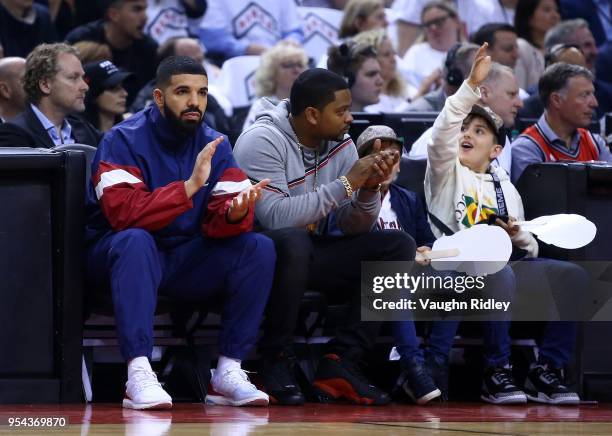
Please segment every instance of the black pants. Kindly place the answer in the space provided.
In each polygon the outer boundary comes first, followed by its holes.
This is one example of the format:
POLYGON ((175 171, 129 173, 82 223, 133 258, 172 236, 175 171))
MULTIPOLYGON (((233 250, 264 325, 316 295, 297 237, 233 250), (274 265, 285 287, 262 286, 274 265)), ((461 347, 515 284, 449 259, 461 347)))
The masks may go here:
POLYGON ((350 305, 350 312, 347 324, 336 330, 335 337, 330 344, 334 351, 362 352, 372 347, 380 328, 380 322, 361 322, 360 291, 361 261, 414 261, 416 249, 415 241, 406 233, 394 230, 373 232, 352 236, 318 236, 301 229, 288 228, 263 232, 275 242, 277 259, 274 282, 265 312, 264 333, 259 346, 261 352, 267 355, 276 354, 292 343, 299 312, 300 302, 306 290, 311 289, 330 295, 334 294, 334 300, 339 293, 350 305))

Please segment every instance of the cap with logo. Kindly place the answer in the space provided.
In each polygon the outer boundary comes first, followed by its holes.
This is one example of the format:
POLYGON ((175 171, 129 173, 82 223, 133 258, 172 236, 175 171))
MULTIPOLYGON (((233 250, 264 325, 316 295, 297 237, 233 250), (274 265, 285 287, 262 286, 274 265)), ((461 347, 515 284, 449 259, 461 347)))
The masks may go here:
POLYGON ((105 90, 113 88, 134 75, 131 73, 118 68, 115 64, 108 60, 105 60, 86 64, 84 67, 85 77, 86 82, 89 86, 88 97, 94 98, 102 94, 105 90))

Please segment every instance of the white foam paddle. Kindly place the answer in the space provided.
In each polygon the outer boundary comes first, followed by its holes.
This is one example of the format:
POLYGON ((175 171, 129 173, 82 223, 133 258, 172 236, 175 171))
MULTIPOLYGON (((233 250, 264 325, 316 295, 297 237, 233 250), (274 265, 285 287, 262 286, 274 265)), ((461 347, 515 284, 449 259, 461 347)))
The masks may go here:
POLYGON ((490 225, 476 225, 470 228, 462 230, 450 236, 443 236, 434 242, 431 252, 421 253, 432 259, 432 267, 437 270, 453 270, 477 276, 496 273, 504 267, 510 258, 512 251, 512 244, 508 235, 501 227, 490 225))
POLYGON ((520 221, 515 224, 522 226, 521 228, 534 234, 543 242, 567 249, 574 249, 583 247, 590 243, 595 237, 597 230, 596 225, 584 217, 577 214, 558 214, 552 215, 542 216, 529 221, 520 221))

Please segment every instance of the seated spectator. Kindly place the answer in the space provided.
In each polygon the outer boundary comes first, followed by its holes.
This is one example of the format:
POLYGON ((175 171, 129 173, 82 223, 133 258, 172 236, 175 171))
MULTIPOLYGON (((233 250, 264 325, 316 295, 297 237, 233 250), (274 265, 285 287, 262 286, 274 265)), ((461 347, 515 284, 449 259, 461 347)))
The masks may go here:
POLYGON ((612 161, 612 155, 603 138, 588 131, 598 104, 594 93, 593 74, 586 68, 561 62, 547 68, 539 83, 539 94, 545 108, 544 114, 540 117, 537 123, 524 131, 512 144, 512 174, 513 182, 517 181, 527 166, 533 163, 565 160, 566 161, 612 161))
POLYGON ((127 92, 123 86, 124 81, 134 76, 130 73, 119 69, 110 61, 101 61, 84 65, 85 79, 89 86, 89 90, 85 101, 86 109, 84 113, 85 118, 95 127, 103 133, 106 132, 116 124, 124 119, 123 117, 126 112, 126 102, 127 92))
POLYGON ((83 65, 94 62, 97 62, 107 60, 112 60, 112 53, 110 48, 108 45, 93 41, 79 41, 71 45, 73 45, 77 49, 79 58, 83 65))
POLYGON ((377 219, 381 204, 380 187, 399 158, 397 151, 385 150, 358 160, 356 148, 347 133, 352 119, 350 108, 351 95, 347 83, 341 76, 324 69, 311 69, 303 72, 293 84, 289 101, 285 100, 275 106, 270 104, 268 112, 259 116, 254 125, 241 135, 235 146, 236 158, 251 180, 271 179, 270 183, 263 191, 263 198, 256 206, 256 216, 268 236, 274 240, 277 252, 277 270, 266 312, 263 336, 259 344, 262 360, 261 376, 266 391, 281 404, 302 404, 304 397, 295 378, 292 345, 299 309, 299 302, 308 287, 346 299, 350 305, 348 320, 337 330, 318 366, 313 386, 318 399, 326 402, 343 399, 361 405, 381 405, 390 402, 389 395, 367 380, 358 366, 362 356, 372 348, 380 326, 379 322, 362 322, 360 314, 360 261, 373 260, 412 260, 415 256, 415 242, 408 234, 392 231, 369 232, 377 219), (329 222, 333 215, 342 236, 329 235, 329 222))
MULTIPOLYGON (((199 41, 193 38, 170 38, 166 43, 159 47, 158 54, 159 63, 170 56, 186 56, 207 67, 204 69, 208 72, 207 68, 217 68, 213 65, 210 65, 205 59, 204 52, 199 41)), ((208 83, 207 107, 204 116, 208 126, 225 134, 229 133, 231 129, 228 117, 225 112, 225 105, 221 106, 220 101, 225 98, 214 86, 208 83)), ((156 87, 156 82, 154 78, 144 86, 139 92, 136 99, 130 107, 130 112, 134 113, 143 109, 152 103, 153 92, 156 87)))
POLYGON ((544 54, 545 50, 544 41, 546 32, 558 24, 560 20, 558 0, 519 0, 517 4, 514 24, 518 37, 519 58, 515 70, 521 88, 526 89, 536 84, 544 70, 544 54))
MULTIPOLYGON (((383 86, 379 103, 365 107, 366 112, 403 112, 408 104, 409 96, 405 81, 397 68, 396 54, 390 39, 384 29, 372 29, 358 34, 352 39, 358 44, 369 45, 373 47, 376 52, 383 81, 383 86)), ((416 96, 418 90, 413 90, 412 96, 416 96)))
MULTIPOLYGON (((415 241, 417 246, 416 252, 421 253, 430 251, 435 238, 431 231, 421 199, 416 194, 394 183, 399 172, 400 162, 398 161, 393 167, 389 177, 382 183, 381 190, 382 204, 375 227, 376 230, 395 230, 407 232, 415 241)), ((427 359, 420 348, 413 321, 393 322, 402 371, 400 378, 402 387, 408 396, 416 403, 422 405, 440 396, 442 388, 437 386, 432 377, 431 361, 436 360, 435 353, 436 344, 428 348, 427 359), (426 361, 430 366, 426 369, 426 361)), ((376 125, 367 127, 357 140, 358 156, 362 158, 375 152, 375 142, 380 141, 380 150, 395 149, 400 155, 404 146, 393 130, 388 126, 376 125)), ((432 332, 430 339, 442 335, 448 329, 446 323, 436 322, 432 324, 432 332)), ((430 261, 416 261, 422 266, 428 265, 430 261)), ((440 360, 446 362, 448 353, 445 353, 440 360)), ((449 324, 454 335, 457 326, 449 324)), ((446 389, 446 384, 441 380, 446 389)))
POLYGON ((197 35, 198 29, 207 7, 207 0, 147 0, 147 22, 145 28, 145 33, 155 40, 158 45, 163 45, 169 38, 186 37, 197 35))
POLYGON ((161 63, 157 72, 155 104, 118 125, 104 136, 92 165, 93 176, 87 193, 87 276, 90 283, 110 284, 121 354, 127 363, 128 376, 123 407, 135 409, 170 408, 173 400, 160 385, 150 363, 154 342, 152 328, 158 294, 185 301, 207 301, 221 297, 223 305, 219 343, 220 356, 205 400, 207 404, 243 406, 268 405, 268 396, 251 384, 241 365, 255 342, 272 281, 275 261, 274 245, 265 236, 251 232, 255 205, 267 180, 253 186, 235 163, 228 140, 202 123, 206 104, 206 74, 202 65, 187 57, 171 57, 161 63))
POLYGON ((342 39, 354 36, 361 32, 373 29, 386 28, 388 24, 385 14, 384 5, 382 0, 349 0, 344 9, 344 13, 337 36, 342 39))
POLYGON ((308 67, 308 58, 306 53, 301 47, 290 41, 282 41, 268 50, 261 56, 260 65, 255 74, 255 88, 258 99, 254 101, 244 122, 242 130, 246 130, 250 125, 254 123, 256 116, 264 107, 263 100, 265 99, 275 104, 284 99, 289 98, 291 87, 296 78, 308 67))
POLYGON ((58 36, 48 11, 44 6, 34 3, 33 0, 0 0, 0 44, 3 48, 4 56, 15 56, 25 58, 38 44, 54 42, 58 40, 58 36))
POLYGON ((249 3, 223 0, 208 0, 208 8, 200 26, 199 33, 200 40, 206 46, 209 57, 217 59, 221 62, 228 58, 243 55, 259 55, 282 39, 291 39, 298 43, 302 43, 303 35, 300 19, 297 12, 297 8, 294 1, 278 0, 254 0, 249 3))
POLYGON ((442 73, 442 86, 436 90, 430 92, 421 97, 416 99, 407 106, 406 111, 433 112, 437 112, 441 111, 448 96, 453 95, 469 72, 475 55, 478 49, 477 45, 469 43, 461 43, 456 45, 449 51, 446 57, 442 73))
POLYGON ((7 123, 0 124, 0 147, 24 147, 51 148, 57 145, 75 143, 97 146, 101 134, 88 123, 72 115, 75 112, 82 112, 86 109, 84 102, 88 86, 84 79, 84 72, 74 47, 61 43, 41 44, 27 56, 24 79, 24 88, 28 104, 23 112, 7 123))
POLYGON ((18 57, 7 57, 5 58, 0 58, 0 124, 11 120, 24 110, 26 106, 26 98, 22 82, 25 74, 25 59, 18 57))
MULTIPOLYGON (((484 0, 454 0, 459 16, 465 25, 467 35, 472 34, 485 24, 495 22, 501 22, 513 24, 514 16, 514 11, 517 0, 500 0, 496 1, 484 0)), ((421 31, 421 17, 422 9, 429 0, 395 0, 391 8, 397 13, 399 18, 396 22, 398 33, 397 37, 398 43, 398 51, 401 56, 405 55, 406 50, 415 43, 421 31)))
POLYGON ((351 40, 337 46, 331 46, 328 51, 328 69, 333 72, 346 78, 351 93, 352 101, 350 109, 353 112, 363 112, 366 106, 378 103, 384 82, 381 75, 381 69, 377 58, 377 54, 371 45, 359 44, 351 40))
MULTIPOLYGON (((588 282, 588 277, 583 269, 575 265, 555 260, 538 258, 538 243, 531 233, 521 229, 514 221, 525 219, 521 197, 503 169, 490 167, 493 160, 501 151, 500 129, 503 121, 489 108, 478 105, 480 83, 487 77, 490 61, 484 45, 479 50, 470 75, 457 92, 449 98, 443 110, 435 121, 431 140, 429 145, 424 188, 434 235, 450 234, 486 221, 488 216, 508 216, 507 224, 498 218, 494 222, 507 232, 514 247, 521 249, 523 261, 507 265, 497 273, 487 276, 487 288, 501 293, 508 302, 515 292, 526 285, 525 280, 541 273, 555 291, 567 295, 570 302, 581 298, 582 285, 588 282)), ((528 400, 551 404, 579 404, 579 395, 565 385, 563 371, 571 360, 576 342, 577 322, 547 322, 538 344, 540 351, 536 362, 531 364, 522 390, 515 382, 510 365, 511 345, 509 333, 510 322, 506 314, 505 319, 485 323, 483 331, 485 338, 485 368, 480 399, 493 404, 521 404, 528 400)))
MULTIPOLYGON (((556 44, 547 53, 545 57, 545 62, 547 67, 555 63, 561 62, 565 62, 569 64, 577 65, 585 67, 586 63, 585 57, 582 53, 576 46, 563 44, 556 44)), ((529 98, 525 99, 523 108, 519 110, 518 116, 522 118, 532 119, 536 119, 540 117, 544 111, 544 106, 536 89, 534 93, 529 98)), ((597 87, 596 89, 596 97, 597 95, 597 87)))
POLYGON ((480 101, 482 104, 488 107, 499 116, 503 123, 500 138, 505 142, 499 144, 503 147, 503 151, 498 155, 493 163, 494 166, 503 168, 510 177, 511 173, 511 156, 512 152, 511 141, 509 135, 514 125, 519 110, 523 107, 523 103, 519 96, 519 88, 516 77, 513 70, 507 66, 492 62, 488 75, 479 88, 481 96, 480 101))
POLYGON ((76 28, 69 33, 66 38, 69 43, 87 40, 107 44, 111 49, 113 63, 123 69, 134 73, 135 79, 125 88, 128 92, 128 106, 132 103, 138 92, 147 82, 153 78, 157 63, 156 58, 157 43, 143 32, 146 21, 146 12, 147 4, 146 0, 113 0, 108 3, 104 18, 76 28))
POLYGON ((425 5, 421 13, 421 24, 425 32, 425 41, 411 46, 403 58, 405 70, 411 73, 405 78, 410 84, 418 89, 425 78, 442 66, 448 51, 456 44, 463 39, 462 28, 456 9, 450 4, 441 0, 432 0, 425 5))
POLYGON ((598 119, 608 112, 612 110, 612 86, 608 77, 598 78, 596 68, 599 51, 595 43, 595 41, 586 21, 581 19, 575 19, 573 20, 563 21, 548 32, 545 41, 545 46, 549 51, 554 45, 561 44, 572 45, 578 47, 584 55, 586 66, 595 76, 595 95, 599 104, 596 113, 598 119))
POLYGON ((582 19, 574 19, 561 22, 552 28, 547 32, 544 43, 546 49, 550 51, 554 45, 563 44, 574 45, 580 49, 584 56, 586 64, 585 67, 595 74, 596 61, 598 54, 597 46, 594 38, 590 30, 586 21, 582 19))

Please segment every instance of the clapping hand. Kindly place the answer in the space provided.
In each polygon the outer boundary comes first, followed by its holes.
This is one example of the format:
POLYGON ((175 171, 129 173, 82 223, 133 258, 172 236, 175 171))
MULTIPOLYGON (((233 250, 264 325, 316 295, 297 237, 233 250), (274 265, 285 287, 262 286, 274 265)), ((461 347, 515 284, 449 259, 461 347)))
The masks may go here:
POLYGON ((270 182, 270 179, 263 179, 263 180, 252 186, 241 191, 237 196, 233 198, 230 206, 227 212, 227 221, 230 223, 236 223, 242 220, 247 214, 250 208, 254 207, 254 205, 262 196, 261 190, 270 182))

